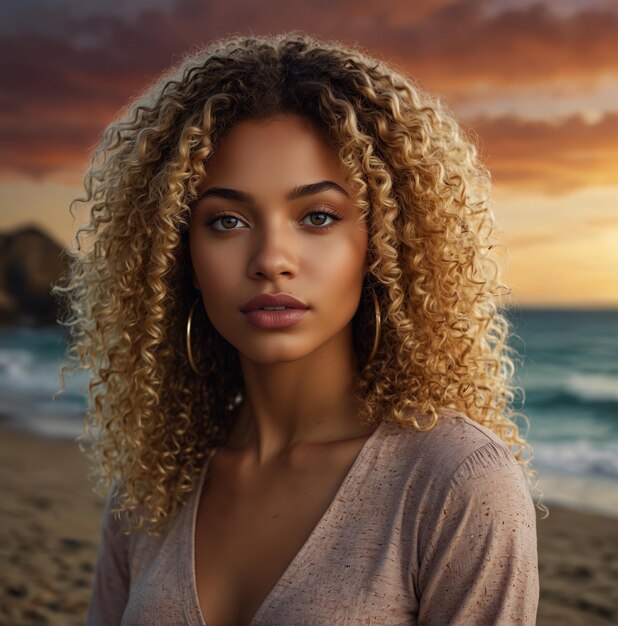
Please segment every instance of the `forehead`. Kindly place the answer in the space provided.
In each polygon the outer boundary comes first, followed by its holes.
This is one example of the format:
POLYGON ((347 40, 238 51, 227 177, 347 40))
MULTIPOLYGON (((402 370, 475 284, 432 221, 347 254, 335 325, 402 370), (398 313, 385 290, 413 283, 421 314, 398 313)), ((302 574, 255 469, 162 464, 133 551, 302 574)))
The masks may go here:
POLYGON ((207 185, 233 183, 248 189, 261 187, 267 184, 273 187, 279 186, 287 188, 291 186, 329 179, 345 185, 345 173, 335 149, 316 131, 308 120, 296 115, 284 115, 263 120, 249 120, 238 123, 223 136, 212 157, 206 164, 207 185))

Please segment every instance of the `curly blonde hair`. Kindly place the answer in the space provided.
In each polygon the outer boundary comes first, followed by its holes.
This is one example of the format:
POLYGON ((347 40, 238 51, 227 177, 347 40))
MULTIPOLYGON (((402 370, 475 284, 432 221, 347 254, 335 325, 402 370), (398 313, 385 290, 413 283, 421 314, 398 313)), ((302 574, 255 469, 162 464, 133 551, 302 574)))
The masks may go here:
POLYGON ((284 112, 304 116, 337 150, 369 231, 368 269, 359 307, 353 321, 358 364, 357 394, 362 400, 361 422, 374 425, 386 418, 417 429, 432 429, 444 409, 456 409, 495 432, 509 446, 530 477, 531 448, 521 433, 512 407, 515 396, 508 321, 499 308, 504 290, 491 252, 493 219, 488 200, 490 178, 473 145, 440 102, 422 91, 401 73, 357 49, 335 42, 323 42, 301 33, 288 33, 274 37, 230 37, 189 55, 138 98, 104 132, 84 179, 85 197, 75 201, 90 205, 90 223, 76 232, 77 246, 65 284, 53 290, 69 302, 64 323, 71 331, 67 369, 90 369, 89 407, 84 421, 90 447, 79 446, 94 462, 91 474, 103 490, 118 480, 118 512, 124 512, 132 530, 143 527, 156 536, 193 489, 209 448, 223 444, 234 425, 231 417, 244 392, 238 352, 206 320, 193 330, 198 362, 210 364, 206 376, 196 376, 189 367, 184 343, 187 314, 198 293, 192 285, 187 233, 191 209, 211 157, 225 132, 241 120, 267 118, 284 112), (371 290, 378 296, 383 328, 376 357, 367 363, 375 328, 371 290))

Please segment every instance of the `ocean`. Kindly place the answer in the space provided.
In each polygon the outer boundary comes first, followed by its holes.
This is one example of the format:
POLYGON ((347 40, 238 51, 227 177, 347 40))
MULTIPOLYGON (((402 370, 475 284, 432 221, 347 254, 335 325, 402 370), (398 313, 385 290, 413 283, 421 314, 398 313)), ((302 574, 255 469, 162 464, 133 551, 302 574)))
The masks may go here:
MULTIPOLYGON (((544 501, 618 516, 618 311, 512 309, 508 312, 515 332, 510 342, 522 358, 517 364, 516 381, 524 390, 525 398, 522 410, 531 422, 528 438, 534 449, 533 465, 539 473, 539 488, 544 494, 544 501)), ((59 327, 42 329, 12 328, 0 330, 0 420, 12 426, 28 430, 50 438, 73 440, 82 433, 82 418, 86 405, 87 372, 66 377, 66 392, 54 396, 60 387, 59 371, 65 351, 65 330, 59 327)))
POLYGON ((517 364, 516 381, 524 390, 525 398, 522 411, 530 420, 529 442, 534 446, 533 464, 539 474, 539 487, 544 493, 547 501, 582 509, 618 515, 618 310, 513 309, 508 313, 515 333, 510 342, 523 359, 517 364))

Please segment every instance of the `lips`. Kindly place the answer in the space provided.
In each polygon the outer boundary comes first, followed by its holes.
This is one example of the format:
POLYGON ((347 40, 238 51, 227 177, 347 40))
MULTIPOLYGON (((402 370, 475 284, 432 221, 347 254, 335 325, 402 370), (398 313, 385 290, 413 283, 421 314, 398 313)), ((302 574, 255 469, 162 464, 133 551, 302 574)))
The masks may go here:
POLYGON ((309 308, 305 303, 291 295, 290 294, 282 293, 275 294, 263 293, 247 302, 241 309, 242 312, 248 312, 258 310, 264 307, 286 307, 286 309, 299 309, 304 310, 309 308))

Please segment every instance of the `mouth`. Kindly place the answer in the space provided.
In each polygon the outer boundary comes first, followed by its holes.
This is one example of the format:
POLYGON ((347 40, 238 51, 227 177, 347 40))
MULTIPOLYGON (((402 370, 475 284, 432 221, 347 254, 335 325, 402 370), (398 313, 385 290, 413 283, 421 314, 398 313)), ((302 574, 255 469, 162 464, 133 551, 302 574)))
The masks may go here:
POLYGON ((240 310, 245 313, 255 310, 267 310, 271 311, 291 309, 305 309, 309 308, 306 303, 291 294, 283 292, 279 293, 270 293, 266 292, 256 296, 247 302, 240 310))
POLYGON ((305 309, 290 307, 263 307, 244 312, 244 314, 249 323, 258 328, 263 329, 277 329, 286 328, 299 322, 309 310, 305 309))
POLYGON ((296 307, 290 307, 280 306, 281 307, 272 306, 270 307, 260 307, 258 310, 278 311, 283 310, 296 309, 296 307))

